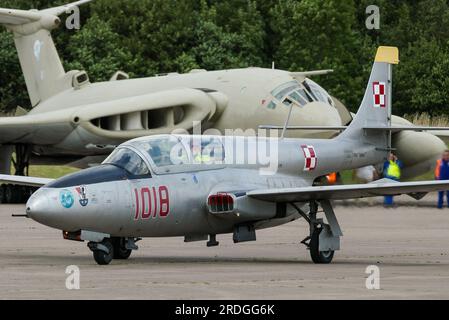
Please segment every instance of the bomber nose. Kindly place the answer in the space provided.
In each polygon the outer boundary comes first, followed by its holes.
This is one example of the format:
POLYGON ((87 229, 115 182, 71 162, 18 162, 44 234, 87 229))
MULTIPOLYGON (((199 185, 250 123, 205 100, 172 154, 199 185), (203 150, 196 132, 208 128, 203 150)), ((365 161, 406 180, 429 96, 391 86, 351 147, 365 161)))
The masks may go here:
MULTIPOLYGON (((312 102, 300 108, 295 108, 290 119, 289 125, 294 126, 308 126, 331 127, 342 126, 342 120, 336 108, 328 104, 321 102, 312 102)), ((337 132, 329 130, 318 130, 316 131, 292 131, 289 136, 300 138, 332 138, 337 132)))

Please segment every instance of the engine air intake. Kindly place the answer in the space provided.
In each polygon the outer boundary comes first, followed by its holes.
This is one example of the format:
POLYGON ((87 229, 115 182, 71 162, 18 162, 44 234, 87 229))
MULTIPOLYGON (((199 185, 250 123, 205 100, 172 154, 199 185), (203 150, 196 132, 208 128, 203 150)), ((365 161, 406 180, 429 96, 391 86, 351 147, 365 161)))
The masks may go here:
POLYGON ((219 193, 211 195, 208 198, 208 207, 210 212, 213 213, 226 213, 233 212, 234 210, 234 199, 233 195, 226 193, 219 193))

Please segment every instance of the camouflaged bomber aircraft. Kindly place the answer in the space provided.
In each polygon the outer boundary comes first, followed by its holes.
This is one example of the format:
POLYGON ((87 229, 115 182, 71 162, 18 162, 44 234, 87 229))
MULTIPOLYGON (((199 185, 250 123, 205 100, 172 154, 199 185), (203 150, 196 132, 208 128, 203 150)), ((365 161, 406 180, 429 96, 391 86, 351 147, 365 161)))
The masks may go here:
MULTIPOLYGON (((176 128, 192 133, 194 122, 201 122, 203 129, 214 128, 223 132, 227 129, 258 129, 259 125, 283 125, 288 114, 291 110, 290 124, 297 127, 307 126, 309 130, 290 131, 290 137, 315 138, 331 138, 352 121, 351 113, 336 99, 332 97, 321 87, 306 77, 325 73, 329 71, 294 72, 257 68, 215 71, 195 70, 187 74, 176 74, 140 79, 127 79, 127 75, 118 71, 109 82, 91 83, 86 72, 77 70, 65 71, 49 32, 61 25, 59 16, 74 7, 91 1, 83 0, 64 6, 39 11, 35 10, 27 11, 0 8, 0 23, 12 32, 33 109, 23 116, 0 118, 0 173, 9 174, 11 169, 11 153, 16 152, 15 167, 16 175, 26 175, 30 161, 41 164, 65 164, 77 160, 76 165, 84 168, 91 163, 100 163, 119 144, 134 138, 151 135, 172 133, 176 128)), ((445 148, 444 142, 427 132, 393 132, 393 146, 404 164, 403 177, 415 176, 430 170, 445 148)), ((9 184, 0 186, 0 203, 24 201, 31 191, 26 187, 9 184)), ((405 120, 395 117, 394 123, 409 125, 405 120)))
POLYGON ((302 218, 310 225, 310 233, 302 242, 309 248, 312 260, 316 263, 330 263, 336 250, 340 249, 341 230, 330 201, 336 199, 347 199, 388 195, 408 194, 419 200, 427 192, 449 189, 449 181, 395 182, 387 179, 364 185, 312 186, 315 179, 328 173, 366 166, 384 161, 391 149, 391 131, 406 130, 411 128, 391 126, 391 106, 392 64, 399 63, 397 47, 379 47, 363 101, 351 125, 338 137, 331 139, 309 139, 170 135, 160 135, 135 139, 120 145, 101 165, 53 181, 29 177, 0 176, 0 181, 24 184, 43 185, 29 200, 26 206, 26 216, 45 225, 62 230, 65 239, 87 241, 96 262, 102 265, 108 264, 114 259, 127 259, 141 237, 165 237, 184 236, 186 242, 209 239, 208 246, 218 245, 215 235, 232 233, 235 243, 256 240, 256 230, 278 226, 302 218), (262 149, 262 145, 275 146, 276 153, 270 146, 270 157, 276 164, 275 170, 268 172, 265 162, 248 160, 262 149), (325 218, 318 218, 318 206, 323 208, 325 218), (245 157, 240 153, 237 144, 244 147, 245 157), (239 156, 243 161, 236 161, 239 156))

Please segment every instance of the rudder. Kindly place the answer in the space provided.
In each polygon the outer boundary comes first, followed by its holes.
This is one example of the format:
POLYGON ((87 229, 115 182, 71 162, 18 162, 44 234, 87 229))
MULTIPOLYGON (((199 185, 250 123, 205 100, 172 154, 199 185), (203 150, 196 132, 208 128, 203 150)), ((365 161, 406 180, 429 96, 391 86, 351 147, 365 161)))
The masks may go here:
POLYGON ((50 33, 51 31, 59 26, 61 22, 58 16, 74 7, 92 1, 90 0, 81 0, 68 5, 39 11, 35 10, 27 11, 0 8, 0 23, 13 33, 16 47, 31 103, 33 107, 63 90, 66 86, 61 82, 66 74, 50 33))

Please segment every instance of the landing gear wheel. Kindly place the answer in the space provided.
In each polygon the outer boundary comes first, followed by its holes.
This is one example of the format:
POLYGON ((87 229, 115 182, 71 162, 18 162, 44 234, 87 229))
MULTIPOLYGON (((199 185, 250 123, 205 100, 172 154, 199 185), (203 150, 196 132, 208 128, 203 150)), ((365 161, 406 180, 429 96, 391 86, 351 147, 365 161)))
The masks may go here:
POLYGON ((6 187, 5 185, 1 185, 0 188, 0 204, 6 203, 6 187))
POLYGON ((129 258, 132 252, 132 250, 125 247, 126 239, 122 238, 114 238, 113 237, 112 242, 114 249, 114 253, 113 257, 114 259, 125 260, 129 258))
POLYGON ((327 264, 331 263, 332 260, 334 255, 334 251, 331 250, 327 251, 319 251, 319 236, 322 230, 322 228, 316 227, 313 232, 310 241, 310 246, 309 248, 311 257, 313 262, 317 264, 327 264))
POLYGON ((10 204, 14 204, 18 201, 17 200, 16 194, 14 189, 15 189, 13 185, 8 184, 5 188, 5 203, 10 204))
POLYGON ((108 249, 108 253, 102 250, 97 249, 93 251, 93 256, 95 261, 100 265, 109 265, 112 260, 114 256, 114 248, 112 244, 110 239, 104 239, 100 244, 104 246, 108 249))

